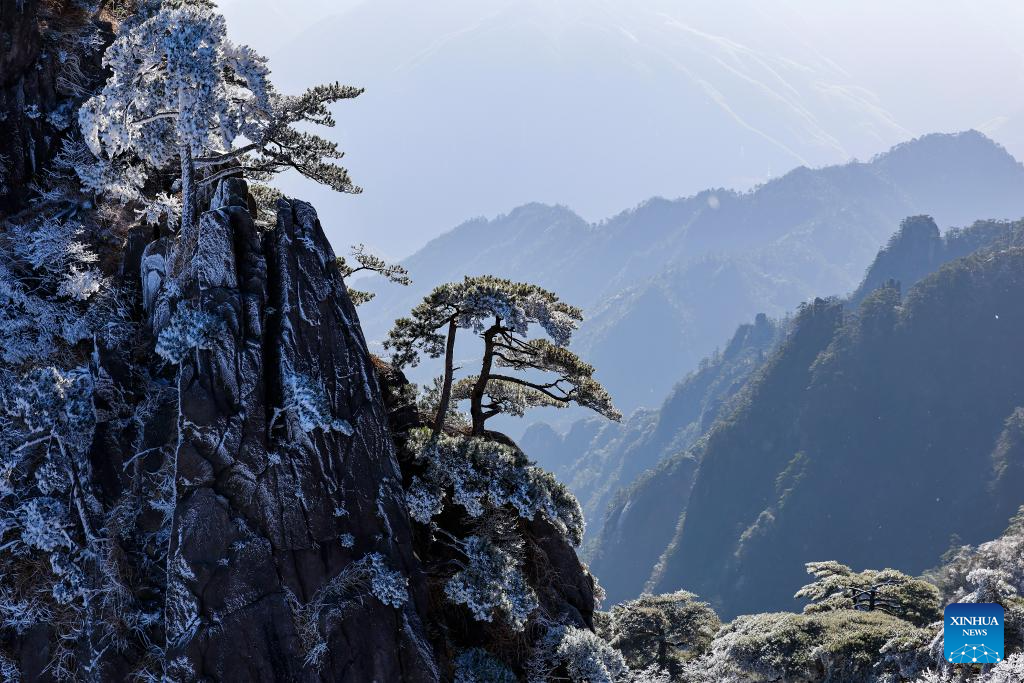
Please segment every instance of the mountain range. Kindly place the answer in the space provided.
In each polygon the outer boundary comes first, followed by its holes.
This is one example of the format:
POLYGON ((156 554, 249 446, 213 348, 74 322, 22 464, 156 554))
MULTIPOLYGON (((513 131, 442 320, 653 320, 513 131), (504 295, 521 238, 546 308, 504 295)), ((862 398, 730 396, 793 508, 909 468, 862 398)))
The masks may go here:
POLYGON ((754 0, 647 0, 439 0, 428 4, 391 0, 304 0, 287 4, 274 0, 220 0, 235 39, 264 49, 282 92, 299 92, 313 82, 342 82, 367 88, 365 94, 336 111, 347 164, 364 194, 349 201, 288 176, 279 181, 286 194, 315 201, 338 251, 363 241, 389 259, 404 258, 466 217, 497 214, 531 201, 566 204, 592 223, 653 196, 688 196, 708 187, 751 188, 798 166, 817 167, 871 157, 895 144, 925 133, 980 129, 1019 156, 1024 152, 1013 116, 1024 110, 1024 79, 1016 32, 1024 11, 1014 0, 991 0, 982 12, 971 0, 948 0, 940 13, 874 0, 847 7, 804 0, 781 0, 770 5, 754 0))
MULTIPOLYGON (((978 132, 949 135, 930 135, 898 146, 870 161, 813 169, 800 167, 751 191, 709 190, 679 200, 651 199, 602 223, 589 223, 564 206, 527 204, 494 219, 473 219, 435 239, 404 262, 415 282, 410 288, 378 287, 378 297, 360 310, 370 342, 382 340, 393 320, 408 311, 431 287, 469 275, 488 273, 536 283, 556 291, 567 301, 583 307, 587 318, 574 343, 574 349, 598 368, 598 374, 624 412, 660 405, 671 388, 745 321, 759 313, 778 318, 813 296, 852 292, 878 250, 904 216, 929 213, 942 228, 968 224, 977 218, 1016 218, 1024 214, 1024 167, 1002 148, 978 132)), ((542 417, 558 421, 562 431, 579 413, 542 417)), ((416 380, 427 380, 426 370, 416 380)))

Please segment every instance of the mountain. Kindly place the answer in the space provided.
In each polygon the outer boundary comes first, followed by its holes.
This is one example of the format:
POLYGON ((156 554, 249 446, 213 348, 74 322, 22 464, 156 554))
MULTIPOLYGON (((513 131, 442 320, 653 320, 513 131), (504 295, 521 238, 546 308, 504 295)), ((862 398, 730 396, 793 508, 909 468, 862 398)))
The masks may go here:
MULTIPOLYGON (((899 142, 931 132, 983 129, 1002 144, 1021 143, 1013 115, 1024 107, 1016 33, 1024 11, 1014 0, 992 0, 983 13, 969 0, 949 0, 939 14, 872 0, 856 9, 795 0, 767 5, 756 0, 729 0, 727 13, 719 1, 630 0, 440 0, 427 4, 396 0, 300 0, 299 5, 271 0, 221 0, 235 38, 267 50, 275 78, 284 92, 299 92, 313 82, 338 80, 367 88, 364 96, 336 110, 347 163, 364 194, 351 202, 288 177, 280 181, 287 194, 307 197, 319 207, 337 250, 362 241, 392 259, 403 258, 468 216, 497 214, 527 202, 565 203, 593 222, 655 195, 677 197, 720 186, 745 190, 800 165, 815 167, 867 158, 899 142), (956 43, 970 60, 944 47, 956 43)), ((1009 147, 1019 157, 1024 147, 1009 147)))
MULTIPOLYGON (((622 478, 618 484, 624 488, 616 494, 605 512, 605 520, 592 525, 597 536, 588 547, 588 560, 602 578, 603 585, 612 600, 635 597, 661 571, 660 562, 675 550, 670 546, 678 523, 684 520, 689 492, 709 431, 720 426, 713 420, 726 421, 736 407, 734 398, 709 419, 702 420, 699 432, 690 427, 681 433, 693 447, 666 454, 658 464, 640 475, 633 484, 622 478)), ((868 270, 861 284, 844 305, 854 313, 858 303, 875 290, 887 284, 909 288, 946 263, 977 250, 993 250, 1021 244, 1020 226, 992 221, 978 221, 969 228, 950 230, 941 236, 934 221, 929 216, 914 216, 904 220, 868 270)), ((751 391, 749 384, 761 381, 761 366, 775 358, 774 347, 755 358, 756 364, 737 378, 729 396, 745 395, 751 391)), ((599 468, 608 455, 598 450, 580 456, 576 464, 579 469, 599 468)), ((1011 451, 1014 443, 1012 429, 1007 435, 1004 449, 1011 451)), ((783 332, 786 338, 797 331, 787 326, 783 332)), ((708 359, 703 366, 715 368, 715 359, 708 359)), ((625 457, 624 452, 611 457, 625 457)))
MULTIPOLYGON (((994 533, 1021 501, 1019 490, 998 489, 994 454, 1014 452, 1015 414, 1024 401, 1024 368, 1018 355, 1024 335, 1024 319, 1015 303, 1024 292, 1024 247, 984 250, 944 266, 901 297, 899 287, 885 286, 864 299, 854 314, 845 314, 842 302, 818 300, 800 310, 793 333, 745 391, 736 410, 712 429, 699 453, 700 465, 683 519, 653 580, 655 590, 684 585, 712 600, 726 614, 789 607, 802 578, 804 562, 828 557, 855 566, 887 565, 919 574, 948 546, 953 535, 972 542, 994 533)), ((1019 244, 1021 225, 1014 226, 1019 244)))
MULTIPOLYGON (((955 135, 930 135, 897 147, 871 161, 817 169, 800 168, 746 193, 714 189, 679 200, 653 199, 599 224, 588 224, 565 207, 529 204, 492 220, 474 219, 434 240, 404 262, 415 281, 411 288, 381 287, 377 298, 361 310, 369 339, 381 340, 394 319, 406 313, 432 286, 469 275, 488 273, 534 282, 558 292, 564 299, 584 308, 587 316, 573 347, 598 368, 598 375, 624 411, 659 405, 672 386, 734 331, 737 325, 761 313, 778 318, 812 295, 853 291, 877 251, 903 216, 930 213, 941 227, 967 224, 975 217, 1016 218, 1024 214, 1024 168, 1006 152, 976 131, 955 135), (634 349, 637 331, 644 330, 642 350, 634 349)), ((415 379, 427 379, 426 369, 415 379)))

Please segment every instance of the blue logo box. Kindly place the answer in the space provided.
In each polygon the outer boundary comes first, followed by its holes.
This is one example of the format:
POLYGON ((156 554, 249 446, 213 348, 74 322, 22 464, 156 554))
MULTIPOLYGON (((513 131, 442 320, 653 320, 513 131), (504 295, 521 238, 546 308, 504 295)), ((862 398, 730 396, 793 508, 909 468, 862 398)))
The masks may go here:
POLYGON ((944 613, 944 652, 946 660, 953 663, 981 664, 1001 662, 1004 656, 1004 610, 1001 605, 992 603, 953 603, 946 607, 944 613))

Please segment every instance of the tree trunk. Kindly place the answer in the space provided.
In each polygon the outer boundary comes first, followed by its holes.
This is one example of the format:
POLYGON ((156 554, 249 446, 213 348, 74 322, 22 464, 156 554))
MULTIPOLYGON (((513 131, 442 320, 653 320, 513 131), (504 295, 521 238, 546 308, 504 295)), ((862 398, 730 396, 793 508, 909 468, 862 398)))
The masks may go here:
POLYGON ((457 328, 457 320, 454 315, 449 322, 446 345, 444 372, 443 382, 433 432, 435 436, 442 432, 449 407, 453 378, 453 359, 455 339, 457 328))
POLYGON ((182 202, 180 236, 187 239, 192 237, 196 214, 195 201, 196 188, 195 169, 191 151, 188 145, 182 145, 179 150, 181 162, 181 184, 182 202))
POLYGON ((485 345, 482 364, 480 373, 471 393, 472 436, 483 436, 486 418, 483 411, 482 403, 493 362, 494 342, 494 337, 500 329, 500 320, 496 320, 496 324, 486 331, 483 336, 485 345))

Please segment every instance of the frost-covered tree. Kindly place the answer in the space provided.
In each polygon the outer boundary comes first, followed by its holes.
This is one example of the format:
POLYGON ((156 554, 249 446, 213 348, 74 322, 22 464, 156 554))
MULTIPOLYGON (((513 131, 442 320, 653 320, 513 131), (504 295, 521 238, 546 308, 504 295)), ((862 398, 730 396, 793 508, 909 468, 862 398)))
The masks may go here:
POLYGON ((540 683, 551 680, 567 680, 573 683, 627 683, 631 680, 630 671, 621 654, 592 631, 561 625, 548 629, 539 643, 529 664, 528 679, 531 683, 540 683))
POLYGON ((399 367, 418 364, 421 353, 433 358, 444 357, 444 370, 434 429, 437 434, 443 429, 451 399, 469 401, 473 435, 483 435, 487 419, 501 413, 522 415, 526 408, 538 406, 562 407, 572 404, 590 408, 614 421, 621 418, 607 392, 593 376, 595 369, 566 348, 583 316, 581 310, 561 301, 557 295, 536 285, 488 276, 466 277, 462 283, 450 283, 437 287, 414 308, 409 316, 397 320, 385 344, 392 352, 392 362, 399 367), (479 373, 454 384, 454 351, 458 329, 472 330, 483 340, 483 353, 479 373), (540 327, 548 338, 528 338, 531 328, 540 327), (500 373, 500 367, 519 374, 500 373))
POLYGON ((248 47, 227 40, 225 20, 206 3, 169 3, 134 22, 125 24, 102 61, 111 74, 103 89, 82 106, 78 119, 85 141, 95 159, 81 160, 76 169, 86 188, 124 202, 138 201, 151 218, 180 216, 182 234, 190 234, 196 218, 197 188, 238 173, 259 181, 288 168, 340 192, 359 192, 345 169, 332 162, 343 157, 335 143, 294 126, 305 123, 334 126, 328 104, 358 96, 362 90, 337 84, 317 86, 294 98, 277 94, 270 81, 266 60, 248 47), (175 171, 180 199, 173 199, 159 190, 158 174, 175 171))
POLYGON ((977 546, 962 546, 947 553, 944 564, 934 577, 940 588, 944 605, 953 602, 999 602, 1005 609, 1005 645, 1008 653, 1024 651, 1024 506, 1010 521, 1008 528, 1000 537, 977 546))
POLYGON ((737 683, 751 681, 802 681, 823 683, 827 681, 904 681, 897 666, 883 668, 881 652, 895 641, 919 642, 930 634, 907 622, 877 611, 869 613, 851 610, 835 610, 816 614, 766 613, 740 616, 717 633, 707 656, 691 661, 682 680, 737 683), (707 675, 701 678, 700 669, 707 675))
POLYGON ((708 604, 698 600, 694 594, 684 591, 658 595, 647 595, 615 605, 601 621, 599 632, 611 645, 621 652, 630 668, 638 671, 651 668, 675 674, 680 672, 684 663, 705 653, 721 626, 718 616, 708 604))
POLYGON ((854 571, 847 566, 834 561, 807 563, 807 571, 817 579, 800 589, 794 597, 811 601, 804 609, 805 614, 840 609, 848 609, 864 611, 881 611, 922 626, 941 620, 941 612, 938 587, 926 581, 909 576, 894 569, 854 571))

